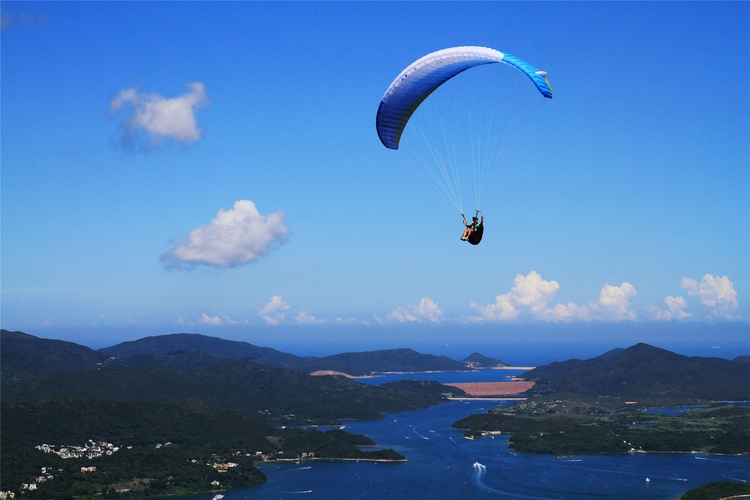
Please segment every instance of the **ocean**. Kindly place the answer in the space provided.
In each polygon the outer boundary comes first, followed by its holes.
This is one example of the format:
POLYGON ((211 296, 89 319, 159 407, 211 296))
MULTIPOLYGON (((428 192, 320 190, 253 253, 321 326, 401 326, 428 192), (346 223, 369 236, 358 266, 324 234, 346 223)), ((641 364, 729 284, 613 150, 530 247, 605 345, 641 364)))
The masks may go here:
MULTIPOLYGON (((256 499, 324 499, 328 500, 383 499, 476 499, 496 498, 585 500, 634 498, 673 500, 689 489, 716 480, 750 481, 750 456, 713 456, 701 453, 676 454, 579 455, 560 458, 509 451, 507 434, 466 441, 461 432, 449 429, 452 423, 471 414, 484 412, 503 403, 488 401, 454 401, 424 410, 390 414, 383 420, 354 422, 346 422, 346 431, 367 435, 382 447, 394 449, 407 457, 406 463, 392 463, 317 461, 261 464, 260 468, 268 477, 268 481, 261 485, 224 492, 225 500, 256 499)), ((484 370, 475 373, 392 374, 379 378, 362 379, 368 383, 381 383, 399 378, 425 378, 444 382, 499 381, 520 371, 484 370)), ((192 500, 212 499, 211 494, 188 497, 192 500)))

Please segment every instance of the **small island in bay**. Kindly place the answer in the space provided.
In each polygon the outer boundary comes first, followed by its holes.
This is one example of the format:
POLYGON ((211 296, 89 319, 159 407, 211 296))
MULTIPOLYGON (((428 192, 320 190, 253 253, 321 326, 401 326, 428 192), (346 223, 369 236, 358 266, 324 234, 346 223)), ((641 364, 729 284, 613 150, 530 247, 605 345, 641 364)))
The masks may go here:
POLYGON ((737 454, 750 453, 750 407, 725 405, 721 401, 750 401, 750 366, 741 359, 732 361, 716 358, 686 357, 644 344, 639 344, 627 349, 618 349, 588 360, 572 360, 539 367, 520 377, 535 384, 527 392, 528 398, 508 406, 495 408, 486 413, 469 416, 454 423, 453 428, 466 431, 465 438, 473 439, 491 433, 512 433, 509 444, 516 451, 560 455, 588 453, 667 452, 702 452, 714 454, 737 454), (695 410, 668 414, 647 410, 647 407, 694 406, 695 410))
MULTIPOLYGON (((603 453, 656 452, 700 452, 732 455, 750 452, 750 408, 721 405, 687 412, 677 415, 665 415, 657 413, 649 413, 633 408, 604 415, 572 413, 532 414, 512 414, 513 408, 499 408, 485 414, 472 415, 453 424, 454 429, 466 430, 465 437, 473 439, 491 433, 505 433, 512 434, 508 445, 515 451, 560 455, 603 453)), ((576 398, 539 402, 545 408, 549 402, 561 405, 576 405, 576 398)))

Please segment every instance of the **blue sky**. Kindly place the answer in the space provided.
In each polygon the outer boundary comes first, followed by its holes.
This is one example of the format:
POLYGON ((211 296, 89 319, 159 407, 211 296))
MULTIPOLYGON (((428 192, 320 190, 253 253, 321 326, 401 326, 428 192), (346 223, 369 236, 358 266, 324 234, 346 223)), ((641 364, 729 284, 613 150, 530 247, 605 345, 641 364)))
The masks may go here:
POLYGON ((101 346, 148 335, 188 331, 274 346, 331 343, 374 346, 446 344, 458 339, 468 347, 475 330, 487 345, 521 335, 534 342, 576 340, 592 335, 625 346, 634 340, 659 344, 666 327, 704 342, 748 345, 750 305, 750 4, 709 2, 370 3, 172 2, 53 3, 2 2, 2 328, 101 346), (458 240, 463 227, 454 209, 395 152, 381 146, 373 125, 379 101, 392 79, 411 62, 432 51, 459 45, 486 46, 517 55, 546 71, 556 96, 538 105, 510 151, 483 211, 487 230, 476 248, 458 240))

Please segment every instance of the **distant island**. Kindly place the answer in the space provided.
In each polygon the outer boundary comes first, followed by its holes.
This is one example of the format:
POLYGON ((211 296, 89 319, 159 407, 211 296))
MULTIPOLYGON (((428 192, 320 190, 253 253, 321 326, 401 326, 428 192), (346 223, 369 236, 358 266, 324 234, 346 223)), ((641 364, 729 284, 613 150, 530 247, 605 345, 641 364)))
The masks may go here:
POLYGON ((732 361, 716 358, 687 357, 644 344, 638 344, 628 349, 618 349, 588 360, 571 360, 552 364, 531 370, 519 377, 536 384, 528 391, 529 399, 462 419, 452 425, 454 429, 466 430, 465 437, 472 439, 491 433, 511 433, 510 446, 519 451, 560 455, 580 453, 675 452, 702 451, 715 454, 737 454, 750 453, 750 408, 723 405, 720 401, 750 401, 750 365, 742 359, 732 361), (698 405, 707 407, 675 416, 666 416, 642 411, 643 406, 698 405))

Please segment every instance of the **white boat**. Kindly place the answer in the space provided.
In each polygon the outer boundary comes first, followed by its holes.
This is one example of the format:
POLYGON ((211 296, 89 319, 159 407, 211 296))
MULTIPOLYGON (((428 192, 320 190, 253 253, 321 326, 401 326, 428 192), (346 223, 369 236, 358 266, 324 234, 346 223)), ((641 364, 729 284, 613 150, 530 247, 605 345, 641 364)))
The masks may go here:
POLYGON ((224 498, 224 495, 220 494, 218 494, 214 496, 212 500, 220 500, 224 498))

